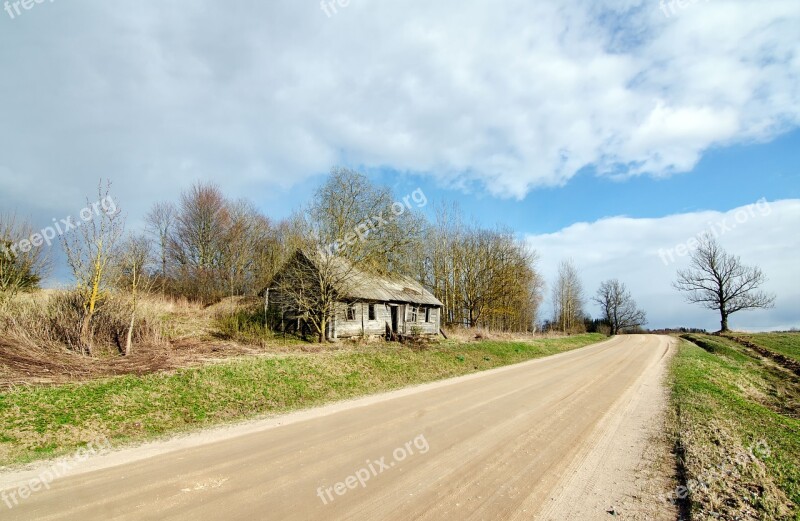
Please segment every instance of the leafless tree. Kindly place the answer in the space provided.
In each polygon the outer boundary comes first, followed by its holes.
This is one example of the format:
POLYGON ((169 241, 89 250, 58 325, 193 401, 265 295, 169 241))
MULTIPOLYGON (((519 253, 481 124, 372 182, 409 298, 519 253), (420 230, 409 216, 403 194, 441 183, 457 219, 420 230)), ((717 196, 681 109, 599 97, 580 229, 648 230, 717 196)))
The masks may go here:
POLYGON ((274 291, 277 301, 272 302, 289 314, 288 319, 307 323, 317 335, 319 342, 328 341, 330 327, 336 312, 336 304, 347 295, 355 269, 352 263, 346 259, 329 254, 319 247, 315 249, 298 250, 271 284, 270 292, 274 291))
POLYGON ((0 215, 0 307, 9 301, 20 292, 35 290, 49 269, 50 265, 49 257, 42 246, 44 238, 41 233, 35 233, 29 223, 19 220, 13 215, 0 215))
POLYGON ((577 269, 571 259, 560 262, 558 276, 552 291, 552 299, 555 325, 560 331, 569 333, 579 331, 583 329, 585 299, 582 284, 577 269))
POLYGON ((128 327, 125 344, 122 348, 123 353, 126 357, 131 354, 140 296, 149 293, 155 281, 150 272, 150 268, 152 264, 152 244, 146 235, 135 235, 127 238, 121 245, 115 258, 116 267, 117 285, 119 289, 128 293, 130 297, 130 323, 128 327))
POLYGON ((159 250, 160 272, 159 274, 162 294, 166 292, 166 285, 169 278, 170 248, 170 239, 176 219, 176 209, 173 203, 167 202, 164 202, 155 204, 145 217, 146 230, 150 234, 157 240, 159 250))
POLYGON ((227 233, 230 231, 231 219, 228 202, 217 185, 211 184, 197 183, 181 195, 170 240, 171 259, 175 262, 177 282, 180 290, 185 296, 211 302, 223 295, 227 278, 223 272, 227 233))
POLYGON ((720 312, 721 332, 729 332, 728 321, 730 314, 749 309, 770 308, 774 305, 775 296, 758 290, 766 281, 766 277, 759 267, 743 265, 740 258, 724 251, 715 238, 707 234, 699 240, 699 246, 691 253, 690 268, 679 271, 674 287, 678 290, 686 293, 686 300, 720 312))
POLYGON ((111 182, 101 183, 98 186, 98 201, 103 202, 101 212, 99 203, 91 204, 87 198, 87 209, 93 208, 97 211, 90 220, 83 222, 76 230, 61 236, 61 241, 83 305, 83 315, 80 332, 82 348, 91 356, 93 352, 93 319, 99 305, 106 299, 111 276, 110 270, 116 247, 124 232, 124 221, 117 205, 106 205, 106 202, 113 202, 110 193, 111 182))
POLYGON ((642 310, 637 308, 636 304, 625 285, 616 279, 602 282, 593 300, 600 305, 606 321, 611 328, 611 335, 617 335, 621 331, 641 326, 646 323, 646 313, 642 310))
POLYGON ((314 225, 314 232, 327 252, 347 259, 365 270, 378 273, 397 273, 408 274, 411 269, 409 261, 414 251, 420 248, 425 219, 407 202, 397 201, 389 188, 376 185, 361 173, 345 168, 334 168, 325 184, 317 190, 310 206, 305 212, 314 225))

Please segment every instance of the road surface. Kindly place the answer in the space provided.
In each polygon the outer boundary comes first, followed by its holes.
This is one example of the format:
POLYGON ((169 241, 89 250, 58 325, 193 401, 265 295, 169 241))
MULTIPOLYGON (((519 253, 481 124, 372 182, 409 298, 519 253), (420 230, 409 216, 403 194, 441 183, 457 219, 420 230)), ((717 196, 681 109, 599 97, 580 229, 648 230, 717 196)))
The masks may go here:
POLYGON ((657 440, 665 405, 661 377, 675 342, 668 336, 621 336, 596 345, 544 359, 443 382, 330 412, 324 409, 309 419, 57 480, 10 508, 0 502, 0 519, 31 520, 106 520, 119 519, 190 520, 427 519, 609 519, 611 511, 625 519, 675 519, 675 512, 653 498, 669 486, 668 477, 653 471, 664 448, 657 440))

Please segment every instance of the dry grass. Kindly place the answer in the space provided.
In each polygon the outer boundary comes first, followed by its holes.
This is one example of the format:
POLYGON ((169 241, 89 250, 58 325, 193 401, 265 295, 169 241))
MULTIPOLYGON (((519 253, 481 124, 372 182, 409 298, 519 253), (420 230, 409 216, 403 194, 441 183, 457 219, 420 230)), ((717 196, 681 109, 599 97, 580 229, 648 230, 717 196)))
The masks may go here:
POLYGON ((493 331, 488 329, 480 328, 448 327, 443 329, 448 338, 457 341, 464 342, 490 340, 507 341, 525 341, 560 338, 569 336, 558 332, 536 333, 518 333, 498 331, 493 331))
POLYGON ((242 345, 221 340, 213 320, 223 309, 232 309, 241 304, 235 299, 229 299, 216 306, 208 307, 182 299, 166 298, 156 295, 141 299, 137 310, 138 320, 132 355, 122 357, 119 349, 130 320, 128 299, 117 298, 107 301, 97 316, 95 332, 95 357, 85 356, 79 346, 80 304, 72 292, 47 289, 33 294, 21 295, 0 312, 0 388, 32 384, 53 384, 87 380, 99 377, 132 374, 138 375, 171 370, 235 356, 266 352, 264 348, 242 345))

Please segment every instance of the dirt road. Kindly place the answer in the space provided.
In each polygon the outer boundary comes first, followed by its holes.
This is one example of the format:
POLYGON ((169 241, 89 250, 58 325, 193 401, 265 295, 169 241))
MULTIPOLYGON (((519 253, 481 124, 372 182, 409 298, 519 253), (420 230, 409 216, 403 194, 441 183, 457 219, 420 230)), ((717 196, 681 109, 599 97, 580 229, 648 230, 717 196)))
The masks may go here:
POLYGON ((627 336, 549 358, 439 383, 330 410, 322 409, 305 420, 54 481, 10 509, 0 501, 0 519, 64 520, 156 519, 160 520, 411 519, 609 519, 611 511, 623 519, 675 519, 675 512, 655 497, 669 488, 669 468, 663 467, 664 447, 656 441, 666 401, 660 379, 674 343, 669 337, 627 336))

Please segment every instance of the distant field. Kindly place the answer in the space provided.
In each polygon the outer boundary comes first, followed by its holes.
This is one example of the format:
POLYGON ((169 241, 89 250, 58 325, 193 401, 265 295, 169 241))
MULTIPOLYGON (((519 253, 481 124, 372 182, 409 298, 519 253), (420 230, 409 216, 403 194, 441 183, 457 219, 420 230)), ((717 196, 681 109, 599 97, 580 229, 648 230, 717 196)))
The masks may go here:
POLYGON ((683 342, 673 362, 672 375, 672 397, 675 413, 674 419, 676 444, 679 456, 682 449, 693 519, 800 520, 800 404, 800 379, 769 361, 758 358, 733 341, 715 336, 691 334, 683 337, 695 343, 683 342))
POLYGON ((751 334, 737 333, 734 335, 777 353, 781 354, 800 363, 800 332, 795 333, 767 333, 751 334))
POLYGON ((146 440, 169 434, 250 418, 315 406, 330 402, 476 372, 576 349, 606 339, 598 333, 577 336, 520 341, 445 342, 426 348, 410 348, 386 343, 380 350, 372 346, 350 351, 240 358, 219 363, 141 376, 130 375, 67 385, 22 387, 0 394, 0 466, 66 454, 102 435, 116 444, 146 440))

